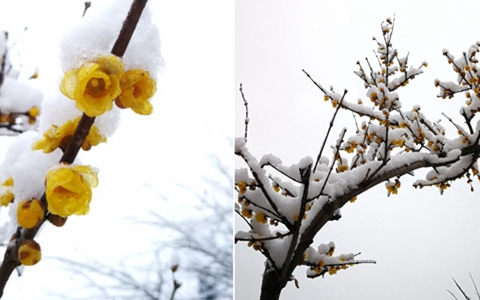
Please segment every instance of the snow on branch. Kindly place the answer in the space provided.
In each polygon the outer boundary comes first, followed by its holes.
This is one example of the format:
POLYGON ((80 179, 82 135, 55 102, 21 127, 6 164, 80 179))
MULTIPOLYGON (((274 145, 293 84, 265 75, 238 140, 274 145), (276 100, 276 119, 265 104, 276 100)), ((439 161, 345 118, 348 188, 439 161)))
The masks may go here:
MULTIPOLYGON (((464 91, 467 105, 460 108, 460 116, 464 118, 468 128, 464 128, 447 117, 457 131, 451 137, 439 121, 433 122, 424 113, 419 104, 407 110, 402 107, 400 93, 401 89, 423 72, 422 68, 429 66, 425 61, 411 67, 408 54, 402 57, 392 43, 392 38, 395 21, 389 18, 381 24, 382 40, 374 39, 377 45, 376 56, 378 67, 373 66, 367 58, 368 70, 363 68, 361 63, 357 62, 359 70, 354 72, 361 80, 366 91, 366 100, 359 99, 356 103, 350 102, 345 91, 343 95, 327 89, 303 69, 304 74, 309 78, 335 110, 328 126, 328 130, 314 164, 312 157, 303 158, 296 164, 289 166, 283 165, 281 159, 269 154, 258 161, 248 149, 246 143, 247 120, 245 123, 245 137, 235 139, 235 154, 241 157, 247 166, 236 171, 235 182, 238 199, 236 210, 251 229, 247 232, 239 231, 236 236, 236 241, 244 241, 267 257, 268 262, 264 276, 264 289, 275 289, 272 280, 281 286, 291 279, 292 272, 300 265, 308 266, 307 277, 317 277, 326 273, 335 274, 337 270, 344 269, 351 265, 374 262, 369 260, 357 260, 353 254, 342 254, 333 258, 334 243, 327 248, 323 244, 316 250, 311 247, 314 238, 327 222, 341 219, 340 209, 349 202, 355 202, 362 193, 383 182, 388 196, 398 194, 401 186, 401 177, 421 168, 429 169, 425 179, 419 179, 414 183, 415 187, 436 186, 442 194, 453 180, 465 177, 473 190, 472 177, 480 177, 477 161, 480 154, 480 125, 473 126, 473 120, 480 108, 480 92, 479 81, 480 73, 475 56, 480 48, 480 43, 475 44, 457 60, 445 49, 444 53, 457 75, 457 83, 436 80, 435 85, 440 88, 440 98, 450 98, 464 91), (346 128, 342 129, 336 142, 332 147, 332 161, 325 156, 324 151, 330 133, 334 128, 334 120, 341 109, 349 111, 354 115, 357 126, 356 132, 348 137, 346 128), (280 177, 267 173, 274 170, 280 177)), ((241 85, 240 90, 246 108, 245 96, 241 85)))

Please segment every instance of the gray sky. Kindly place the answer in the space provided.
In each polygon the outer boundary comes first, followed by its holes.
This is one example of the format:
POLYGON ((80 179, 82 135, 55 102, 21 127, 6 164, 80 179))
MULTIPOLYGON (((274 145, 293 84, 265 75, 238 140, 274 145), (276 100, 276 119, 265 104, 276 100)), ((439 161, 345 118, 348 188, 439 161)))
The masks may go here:
MULTIPOLYGON (((366 66, 364 58, 375 61, 373 36, 381 38, 380 24, 388 17, 396 18, 392 45, 404 56, 409 52, 409 64, 416 67, 426 60, 430 66, 405 88, 398 90, 405 110, 418 103, 431 121, 437 121, 443 112, 461 122, 457 112, 464 100, 460 98, 449 100, 436 99, 438 92, 433 83, 435 78, 453 81, 457 78, 441 53, 445 47, 458 57, 479 39, 474 30, 480 4, 476 1, 402 1, 261 1, 247 0, 235 2, 235 43, 235 136, 243 136, 244 109, 238 88, 241 82, 249 105, 250 120, 247 146, 257 158, 272 152, 287 164, 297 162, 306 155, 316 157, 333 111, 331 105, 323 101, 323 95, 300 70, 305 69, 318 82, 339 92, 348 89, 347 98, 353 102, 359 98, 366 99, 362 82, 353 73, 358 59, 366 66)), ((363 252, 359 258, 377 260, 377 265, 360 265, 326 278, 309 279, 305 277, 305 268, 298 268, 294 274, 299 281, 299 291, 291 283, 283 290, 282 299, 454 299, 444 290, 449 289, 458 294, 452 280, 453 276, 472 296, 474 292, 469 273, 480 283, 479 258, 480 237, 476 233, 480 220, 479 184, 475 182, 475 192, 471 193, 466 181, 457 181, 441 196, 435 188, 416 190, 411 186, 413 179, 402 178, 402 186, 398 195, 388 197, 385 187, 381 185, 358 197, 358 201, 343 208, 341 220, 327 225, 316 238, 314 246, 331 241, 336 243, 338 253, 363 252)), ((235 299, 258 299, 263 268, 263 256, 239 242, 235 247, 235 299)), ((341 111, 332 135, 335 140, 342 126, 348 127, 347 136, 354 134, 355 128, 351 114, 341 111)), ((454 137, 456 131, 446 120, 441 122, 454 137)), ((247 230, 240 218, 236 218, 237 229, 247 230)), ((423 172, 416 172, 416 178, 422 178, 423 172)), ((236 167, 245 167, 237 159, 236 167)))

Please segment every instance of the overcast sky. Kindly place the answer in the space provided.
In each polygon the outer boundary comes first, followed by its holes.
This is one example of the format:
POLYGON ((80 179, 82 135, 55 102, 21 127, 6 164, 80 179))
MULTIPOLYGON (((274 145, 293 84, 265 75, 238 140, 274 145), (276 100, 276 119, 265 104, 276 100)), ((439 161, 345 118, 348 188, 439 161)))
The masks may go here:
MULTIPOLYGON (((257 158, 272 153, 281 158, 285 164, 295 163, 305 156, 316 157, 333 111, 331 105, 323 100, 323 95, 300 70, 305 69, 318 82, 339 92, 348 89, 347 99, 354 102, 359 98, 366 99, 363 84, 353 72, 357 70, 356 61, 360 60, 365 65, 365 56, 375 62, 373 36, 381 37, 380 25, 387 17, 396 18, 392 44, 404 56, 409 53, 409 64, 418 68, 424 60, 430 65, 405 88, 398 91, 405 111, 416 104, 421 105, 423 112, 433 121, 440 119, 443 111, 460 122, 457 112, 464 99, 442 100, 437 98, 438 90, 432 85, 435 78, 454 81, 457 77, 442 55, 442 49, 447 48, 457 57, 479 39, 476 29, 480 4, 476 1, 327 1, 246 0, 236 1, 235 10, 235 136, 243 136, 244 109, 238 88, 241 82, 249 105, 250 120, 247 146, 257 158)), ((341 220, 327 225, 316 238, 314 245, 335 241, 337 253, 362 252, 358 259, 372 259, 377 261, 377 265, 359 265, 326 278, 308 279, 305 275, 305 268, 298 268, 294 275, 299 281, 300 289, 296 289, 291 282, 284 290, 280 299, 454 299, 445 290, 449 289, 459 295, 452 280, 453 276, 473 298, 474 292, 469 273, 480 283, 480 237, 477 233, 480 223, 480 186, 476 182, 473 194, 465 181, 457 181, 442 197, 435 188, 414 189, 411 185, 414 179, 403 178, 399 195, 389 197, 383 184, 358 197, 358 201, 343 208, 341 220)), ((259 296, 264 257, 241 242, 236 247, 235 291, 236 299, 255 299, 259 296)), ((348 128, 347 136, 356 133, 351 113, 341 111, 332 134, 335 140, 342 126, 348 128)), ((236 218, 237 229, 249 230, 240 218, 236 218)), ((442 123, 454 136, 456 130, 444 119, 442 123)), ((236 159, 236 167, 244 167, 240 161, 236 159)), ((416 177, 421 178, 423 172, 417 172, 416 177)))
MULTIPOLYGON (((49 290, 56 292, 68 287, 73 278, 53 267, 47 257, 64 255, 71 258, 90 257, 106 263, 117 263, 126 256, 153 249, 155 240, 159 240, 158 232, 148 232, 135 225, 135 219, 140 219, 152 210, 181 218, 188 216, 188 201, 193 201, 192 192, 201 193, 206 187, 203 180, 216 172, 208 156, 216 155, 227 164, 231 161, 231 142, 227 142, 232 135, 234 56, 233 2, 219 0, 205 1, 184 0, 180 1, 151 1, 154 19, 159 29, 165 66, 157 84, 157 93, 152 101, 155 112, 150 116, 139 116, 128 111, 122 112, 122 122, 118 130, 106 144, 98 146, 82 156, 84 163, 100 168, 98 188, 94 189, 91 210, 87 216, 70 218, 64 228, 46 227, 38 238, 45 257, 37 266, 29 268, 20 279, 14 273, 5 293, 7 299, 51 299, 45 292, 49 290)), ((39 67, 40 75, 47 88, 58 88, 46 79, 58 79, 58 70, 53 67, 56 63, 58 47, 58 29, 68 28, 70 21, 79 17, 83 13, 84 1, 66 1, 56 0, 34 1, 30 0, 14 1, 0 1, 0 28, 10 31, 12 40, 18 38, 18 45, 23 47, 21 60, 25 69, 39 67), (30 27, 26 34, 20 35, 24 27, 30 27)), ((169 263, 170 257, 160 257, 163 263, 169 263)), ((2 140, 2 145, 6 145, 8 141, 2 140)), ((183 290, 188 294, 188 285, 183 290)))

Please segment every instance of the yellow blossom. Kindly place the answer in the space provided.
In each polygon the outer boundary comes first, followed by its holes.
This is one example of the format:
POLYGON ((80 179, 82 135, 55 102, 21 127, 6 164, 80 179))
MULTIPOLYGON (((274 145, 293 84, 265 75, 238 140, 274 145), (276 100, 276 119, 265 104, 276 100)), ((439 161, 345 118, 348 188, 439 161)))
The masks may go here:
MULTIPOLYGON (((33 147, 34 150, 38 150, 42 149, 44 153, 50 153, 58 148, 65 150, 79 123, 80 117, 69 121, 59 127, 54 125, 43 134, 43 138, 35 143, 33 147)), ((83 142, 82 147, 83 150, 88 151, 93 146, 95 146, 102 142, 106 142, 106 137, 100 134, 98 127, 97 128, 94 124, 90 129, 89 133, 83 142)))
POLYGON ((34 265, 40 261, 41 259, 41 249, 39 244, 33 240, 25 240, 20 246, 18 250, 18 256, 19 260, 22 264, 27 266, 34 265))
POLYGON ((30 117, 35 118, 39 115, 39 111, 38 107, 34 106, 29 110, 29 113, 28 113, 30 117))
POLYGON ((0 117, 0 123, 8 123, 10 120, 10 116, 7 114, 1 114, 0 117))
POLYGON ((267 223, 267 219, 263 212, 257 212, 255 216, 255 220, 260 223, 265 224, 267 223))
POLYGON ((305 208, 305 212, 308 212, 311 208, 311 202, 307 203, 306 202, 305 208))
POLYGON ((328 256, 332 256, 334 252, 335 248, 336 247, 331 247, 328 252, 327 255, 328 256))
POLYGON ((89 205, 92 195, 91 187, 96 187, 98 183, 97 174, 89 166, 77 165, 64 165, 60 167, 52 169, 47 173, 46 180, 46 197, 48 205, 48 211, 62 217, 67 217, 73 214, 83 215, 89 212, 89 205))
POLYGON ((246 187, 247 185, 245 181, 240 181, 237 185, 239 189, 239 192, 240 194, 244 194, 246 191, 246 187))
POLYGON ((393 184, 387 183, 386 187, 388 192, 388 195, 393 194, 398 194, 398 189, 396 184, 393 184))
POLYGON ((479 173, 478 169, 477 169, 473 167, 470 169, 472 169, 472 173, 473 175, 477 175, 479 173))
POLYGON ((333 275, 337 273, 337 269, 334 267, 329 267, 329 270, 328 271, 330 275, 333 275))
POLYGON ((156 93, 156 82, 152 79, 147 71, 137 69, 126 71, 121 78, 120 83, 121 89, 121 93, 115 101, 116 105, 121 108, 130 108, 136 113, 144 115, 148 115, 152 113, 153 109, 152 105, 148 100, 156 93))
POLYGON ((32 228, 38 225, 42 221, 45 214, 45 210, 44 205, 41 200, 37 199, 33 199, 31 200, 22 200, 19 204, 17 210, 17 220, 19 225, 24 228, 32 228))
POLYGON ((12 203, 14 199, 13 188, 13 179, 14 178, 10 177, 8 179, 4 181, 0 188, 0 205, 5 207, 12 203))
POLYGON ((252 210, 247 209, 243 209, 241 213, 242 215, 243 216, 247 218, 251 218, 253 215, 252 210))
POLYGON ((105 112, 111 110, 113 106, 112 101, 119 96, 121 92, 120 85, 120 79, 123 74, 124 65, 118 56, 109 55, 98 58, 95 62, 88 62, 81 67, 77 69, 70 70, 65 74, 60 87, 63 94, 76 101, 76 107, 90 117, 100 116, 105 112))
POLYGON ((280 190, 280 188, 278 184, 273 183, 272 185, 274 190, 274 191, 278 193, 280 190))

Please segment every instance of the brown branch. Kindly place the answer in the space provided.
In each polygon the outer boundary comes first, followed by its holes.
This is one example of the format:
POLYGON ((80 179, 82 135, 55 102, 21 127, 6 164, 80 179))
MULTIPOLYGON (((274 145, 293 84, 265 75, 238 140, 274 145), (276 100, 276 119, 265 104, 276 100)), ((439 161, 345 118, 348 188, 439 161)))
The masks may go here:
POLYGON ((122 58, 124 54, 128 45, 137 25, 139 19, 148 0, 134 0, 129 11, 127 16, 123 24, 123 26, 115 43, 111 51, 112 54, 122 58))
MULTIPOLYGON (((15 268, 20 265, 18 254, 18 249, 22 242, 26 240, 33 239, 36 235, 39 229, 46 220, 48 213, 45 213, 43 220, 35 227, 31 229, 26 229, 18 228, 11 245, 8 246, 0 269, 0 299, 3 295, 4 289, 9 278, 15 268)), ((129 43, 141 14, 146 4, 147 0, 134 0, 122 28, 111 52, 117 56, 122 57, 129 43)), ((89 117, 84 114, 83 115, 69 145, 67 147, 60 161, 63 162, 72 163, 76 156, 95 119, 94 117, 89 117)), ((42 197, 42 202, 46 203, 45 192, 42 197)))

